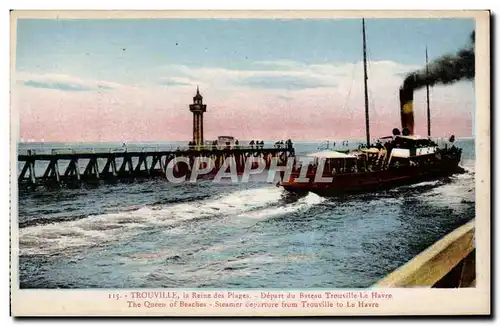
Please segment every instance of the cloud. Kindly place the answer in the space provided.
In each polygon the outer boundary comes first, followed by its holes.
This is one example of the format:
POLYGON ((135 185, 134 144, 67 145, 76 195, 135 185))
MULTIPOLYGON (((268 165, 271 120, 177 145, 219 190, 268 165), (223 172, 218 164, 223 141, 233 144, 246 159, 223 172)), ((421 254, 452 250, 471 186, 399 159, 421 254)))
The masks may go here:
POLYGON ((322 79, 314 77, 286 75, 282 76, 264 75, 257 75, 240 79, 240 85, 256 88, 267 89, 278 89, 297 90, 301 90, 313 88, 318 88, 330 86, 334 86, 324 82, 322 79))
POLYGON ((34 88, 51 89, 70 92, 91 91, 109 90, 118 88, 123 86, 117 83, 104 81, 88 80, 77 77, 61 74, 33 74, 21 72, 16 74, 15 78, 17 83, 25 86, 34 88))
MULTIPOLYGON (((119 141, 142 140, 189 140, 192 135, 192 115, 188 110, 198 84, 207 106, 204 128, 206 139, 214 139, 221 134, 229 134, 241 139, 332 139, 346 137, 364 138, 364 113, 363 62, 307 64, 290 61, 258 62, 251 69, 241 70, 218 67, 197 67, 174 65, 159 68, 156 75, 149 75, 146 83, 142 83, 140 87, 99 81, 92 81, 66 76, 47 74, 42 75, 24 74, 17 76, 21 86, 13 88, 12 105, 20 112, 20 134, 25 139, 44 139, 48 141, 119 141), (56 87, 46 88, 41 84, 29 86, 23 83, 28 82, 59 82, 94 90, 100 85, 111 87, 103 91, 62 91, 56 87)), ((369 62, 368 68, 371 132, 374 137, 387 135, 395 127, 400 126, 398 90, 406 73, 416 67, 388 61, 369 62)), ((450 85, 431 88, 432 127, 434 136, 470 135, 472 131, 471 112, 474 106, 474 92, 469 81, 450 85)), ((415 95, 415 117, 417 133, 426 134, 425 92, 419 90, 415 95)))
POLYGON ((320 73, 308 70, 307 66, 301 63, 282 60, 284 61, 260 61, 252 63, 242 69, 233 69, 217 67, 192 67, 181 65, 169 65, 162 67, 169 77, 160 77, 159 84, 173 86, 201 85, 206 86, 210 85, 219 88, 239 88, 243 87, 247 88, 277 90, 275 89, 298 90, 325 87, 335 87, 336 83, 330 79, 326 78, 320 73))
MULTIPOLYGON (((183 65, 167 65, 162 68, 163 73, 169 77, 160 77, 160 85, 168 81, 168 85, 201 85, 221 89, 230 89, 241 88, 265 90, 274 90, 285 89, 291 91, 299 91, 318 88, 324 88, 349 87, 354 80, 363 79, 363 62, 349 63, 334 63, 308 64, 286 60, 279 60, 275 61, 257 61, 242 69, 234 69, 218 67, 191 67, 183 65)), ((400 83, 404 75, 418 67, 414 65, 404 65, 389 61, 370 62, 368 67, 369 77, 373 87, 375 83, 392 87, 394 83, 400 83)))
MULTIPOLYGON (((64 91, 87 91, 95 89, 90 87, 81 85, 59 82, 42 82, 31 80, 25 81, 22 83, 26 86, 38 88, 56 89, 64 91)), ((97 89, 112 89, 111 87, 102 85, 97 85, 97 89)))
POLYGON ((307 64, 299 62, 290 60, 276 60, 274 61, 257 61, 250 65, 251 68, 248 70, 262 70, 266 71, 270 70, 279 71, 295 71, 295 70, 307 68, 307 64))
POLYGON ((159 84, 161 85, 170 86, 189 86, 194 85, 190 79, 189 78, 181 77, 163 77, 165 78, 160 78, 159 84))

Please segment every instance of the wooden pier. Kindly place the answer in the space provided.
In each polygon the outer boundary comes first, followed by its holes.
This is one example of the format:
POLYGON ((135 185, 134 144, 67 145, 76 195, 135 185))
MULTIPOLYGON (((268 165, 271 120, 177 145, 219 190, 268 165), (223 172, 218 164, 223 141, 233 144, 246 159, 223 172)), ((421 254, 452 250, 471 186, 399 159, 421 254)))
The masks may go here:
POLYGON ((475 287, 476 281, 475 242, 475 232, 474 219, 448 234, 404 265, 394 271, 373 286, 376 287, 396 287, 400 288, 413 287, 452 288, 471 287, 475 287))
MULTIPOLYGON (((243 148, 226 148, 220 149, 216 148, 173 150, 168 151, 154 150, 128 151, 116 152, 117 149, 101 152, 90 151, 80 152, 67 149, 65 153, 60 150, 54 150, 50 153, 36 153, 29 149, 26 154, 18 154, 18 162, 24 162, 18 178, 20 188, 34 189, 39 186, 54 187, 68 187, 72 188, 79 187, 83 184, 98 184, 102 182, 111 182, 149 178, 166 178, 166 170, 169 163, 176 158, 185 157, 193 164, 196 157, 208 157, 214 159, 215 165, 211 172, 214 176, 227 157, 234 157, 238 173, 242 173, 248 157, 261 157, 265 162, 268 169, 272 158, 277 157, 282 162, 286 162, 287 158, 295 155, 293 147, 270 148, 254 147, 247 147, 243 148), (40 173, 40 165, 47 165, 43 173, 40 173)), ((178 162, 175 167, 178 173, 189 176, 190 168, 186 163, 178 162)))

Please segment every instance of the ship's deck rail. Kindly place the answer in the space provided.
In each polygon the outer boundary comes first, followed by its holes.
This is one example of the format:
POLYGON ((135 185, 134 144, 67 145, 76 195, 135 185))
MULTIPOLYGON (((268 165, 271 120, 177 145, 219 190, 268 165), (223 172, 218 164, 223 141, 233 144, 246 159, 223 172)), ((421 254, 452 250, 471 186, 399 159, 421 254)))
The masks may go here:
POLYGON ((474 220, 473 220, 456 229, 442 238, 424 251, 374 285, 374 287, 428 287, 445 288, 474 287, 476 275, 475 252, 475 231, 474 220))

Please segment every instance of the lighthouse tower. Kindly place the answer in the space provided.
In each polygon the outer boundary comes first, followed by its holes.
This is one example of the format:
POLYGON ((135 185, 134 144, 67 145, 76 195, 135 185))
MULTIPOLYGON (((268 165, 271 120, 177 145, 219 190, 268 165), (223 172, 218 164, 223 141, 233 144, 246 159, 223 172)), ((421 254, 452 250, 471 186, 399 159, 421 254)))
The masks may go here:
POLYGON ((202 145, 204 140, 203 131, 203 113, 206 112, 206 105, 203 104, 203 98, 200 93, 197 86, 197 92, 193 99, 193 104, 189 104, 190 110, 193 114, 193 143, 197 146, 202 145))

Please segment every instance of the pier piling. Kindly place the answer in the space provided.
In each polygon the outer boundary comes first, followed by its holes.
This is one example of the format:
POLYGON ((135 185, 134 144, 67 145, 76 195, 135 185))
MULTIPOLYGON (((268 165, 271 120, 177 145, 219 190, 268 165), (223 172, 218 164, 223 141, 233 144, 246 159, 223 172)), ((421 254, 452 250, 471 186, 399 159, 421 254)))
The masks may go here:
POLYGON ((83 184, 98 184, 102 182, 111 182, 123 180, 132 181, 138 179, 161 177, 166 179, 166 169, 173 160, 178 160, 174 167, 174 174, 178 176, 186 175, 188 179, 192 167, 197 157, 209 158, 213 159, 214 165, 210 175, 214 175, 223 165, 226 158, 231 157, 235 160, 237 173, 243 173, 246 162, 250 157, 262 157, 268 169, 273 156, 279 158, 281 163, 285 162, 288 157, 295 155, 293 147, 279 148, 232 148, 216 149, 212 148, 168 151, 160 151, 156 149, 152 151, 143 150, 134 152, 109 150, 105 152, 98 152, 91 150, 84 152, 77 152, 73 150, 59 151, 53 151, 49 154, 35 153, 29 149, 26 154, 18 154, 18 162, 23 163, 18 177, 19 187, 30 188, 37 188, 38 186, 79 187, 83 184), (187 157, 189 164, 177 159, 180 157, 187 157), (79 170, 82 162, 86 163, 83 173, 79 170), (64 174, 59 171, 60 166, 64 168, 64 174), (47 167, 40 171, 43 166, 48 163, 47 167), (102 171, 99 162, 101 162, 102 171))

